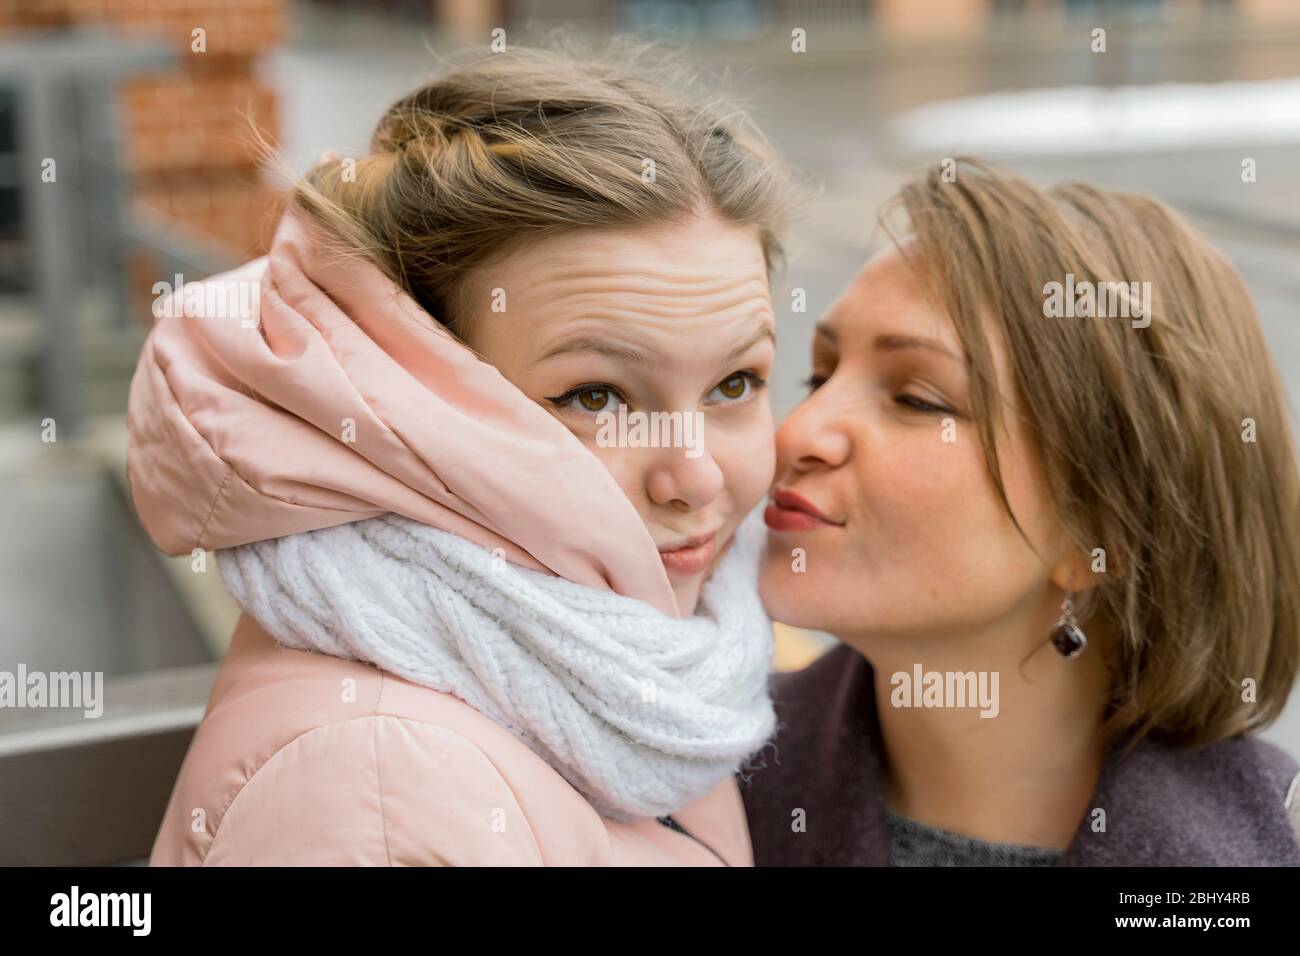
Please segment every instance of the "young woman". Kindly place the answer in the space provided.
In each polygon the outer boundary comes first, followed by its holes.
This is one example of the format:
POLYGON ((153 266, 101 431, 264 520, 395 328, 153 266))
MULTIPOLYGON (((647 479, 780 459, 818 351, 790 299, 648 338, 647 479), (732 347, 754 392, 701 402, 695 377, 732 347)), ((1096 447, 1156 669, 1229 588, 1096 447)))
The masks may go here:
POLYGON ((456 67, 393 106, 380 121, 367 157, 319 163, 299 186, 266 258, 185 291, 185 316, 160 320, 143 352, 130 399, 130 479, 141 520, 166 552, 217 549, 221 575, 245 611, 178 780, 152 855, 153 864, 749 864, 743 807, 730 775, 773 729, 767 686, 771 633, 755 590, 762 526, 745 520, 772 481, 772 423, 763 386, 773 363, 773 319, 768 283, 783 199, 781 175, 769 152, 733 111, 691 105, 621 69, 519 50, 456 67), (605 415, 662 415, 653 426, 611 427, 605 415), (251 282, 257 307, 246 316, 229 306, 251 282))
POLYGON ((1278 716, 1295 681, 1300 630, 1300 484, 1285 402, 1243 281, 1229 263, 1160 202, 1080 185, 1043 189, 978 163, 961 162, 951 183, 934 172, 900 191, 908 226, 891 249, 870 260, 816 330, 810 397, 781 425, 760 592, 775 619, 836 634, 843 644, 803 671, 778 679, 774 693, 780 730, 743 788, 757 864, 1036 865, 1300 864, 1296 761, 1252 734, 1278 716))

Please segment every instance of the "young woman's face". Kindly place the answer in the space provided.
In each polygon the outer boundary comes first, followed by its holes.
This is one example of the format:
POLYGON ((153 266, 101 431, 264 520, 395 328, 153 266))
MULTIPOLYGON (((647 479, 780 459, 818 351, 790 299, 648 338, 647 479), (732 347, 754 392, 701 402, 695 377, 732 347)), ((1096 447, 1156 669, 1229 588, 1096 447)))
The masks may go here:
MULTIPOLYGON (((991 630, 1018 614, 1041 615, 1052 572, 1021 537, 1000 502, 985 463, 968 405, 966 375, 957 333, 942 310, 923 295, 904 259, 893 249, 868 262, 817 329, 813 354, 813 391, 779 428, 777 475, 767 516, 770 534, 760 581, 764 602, 773 617, 794 625, 826 630, 852 643, 877 637, 964 636, 991 630)), ((999 456, 1009 502, 1027 534, 1047 555, 1058 532, 1032 463, 1028 434, 1016 425, 998 433, 999 456)), ((1006 421, 1017 421, 1009 394, 1005 351, 993 340, 1000 393, 1008 404, 1006 421)))
POLYGON ((651 228, 581 230, 532 243, 472 277, 466 288, 465 341, 533 400, 556 416, 602 461, 640 513, 658 549, 682 612, 693 612, 704 580, 724 551, 739 523, 768 490, 773 472, 773 425, 765 386, 774 358, 774 323, 763 251, 754 232, 707 214, 681 224, 651 228), (637 441, 636 412, 644 416, 643 441, 637 441), (626 405, 625 430, 618 428, 619 404, 626 405), (651 419, 650 413, 679 413, 673 418, 651 419), (654 434, 662 447, 646 447, 654 434))

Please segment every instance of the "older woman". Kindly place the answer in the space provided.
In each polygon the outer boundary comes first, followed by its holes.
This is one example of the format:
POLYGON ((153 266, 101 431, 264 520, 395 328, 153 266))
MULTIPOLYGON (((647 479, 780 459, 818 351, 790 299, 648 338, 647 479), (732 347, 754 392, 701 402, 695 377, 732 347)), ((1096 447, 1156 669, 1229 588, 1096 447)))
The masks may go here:
POLYGON ((980 164, 961 162, 951 183, 936 172, 901 190, 907 225, 891 249, 869 261, 816 330, 810 397, 782 424, 760 591, 774 618, 832 633, 843 643, 804 671, 779 678, 774 693, 781 730, 743 789, 757 864, 945 865, 1300 864, 1296 762, 1253 734, 1281 711, 1295 680, 1300 629, 1300 483, 1284 400, 1243 281, 1226 260, 1158 201, 1076 185, 1045 190, 980 164))

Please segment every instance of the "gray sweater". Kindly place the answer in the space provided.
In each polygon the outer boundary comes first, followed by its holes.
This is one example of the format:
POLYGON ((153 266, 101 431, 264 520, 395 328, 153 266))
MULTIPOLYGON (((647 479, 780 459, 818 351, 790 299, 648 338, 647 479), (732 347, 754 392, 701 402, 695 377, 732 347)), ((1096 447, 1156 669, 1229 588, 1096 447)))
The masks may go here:
POLYGON ((891 864, 900 867, 1035 866, 1052 866, 1058 863, 1062 853, 1055 848, 987 841, 924 824, 919 821, 890 812, 888 818, 891 864))
MULTIPOLYGON (((842 644, 802 671, 773 677, 778 729, 772 741, 739 774, 757 865, 878 865, 945 860, 990 860, 989 854, 1024 863, 1028 848, 986 843, 897 818, 891 828, 886 800, 886 780, 871 665, 859 654, 842 644)), ((1120 743, 1108 749, 1089 807, 1105 811, 1105 830, 1094 830, 1091 811, 1079 822, 1069 847, 1053 862, 1063 866, 1300 865, 1298 777, 1296 762, 1279 748, 1253 735, 1242 735, 1194 750, 1175 748, 1146 738, 1124 757, 1120 743)), ((1045 862, 1041 855, 1027 854, 1039 865, 1045 862)))

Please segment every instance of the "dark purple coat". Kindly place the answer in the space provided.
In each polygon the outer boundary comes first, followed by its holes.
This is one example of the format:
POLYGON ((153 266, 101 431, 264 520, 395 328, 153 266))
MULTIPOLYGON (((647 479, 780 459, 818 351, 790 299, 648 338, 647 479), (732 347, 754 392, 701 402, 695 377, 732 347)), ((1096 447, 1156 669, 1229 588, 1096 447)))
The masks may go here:
MULTIPOLYGON (((778 725, 777 735, 740 775, 756 865, 890 865, 890 848, 881 742, 871 665, 858 653, 842 644, 803 670, 773 677, 778 725), (794 809, 803 808, 806 832, 792 831, 794 809)), ((1300 840, 1284 801, 1298 772, 1296 762, 1280 749, 1250 734, 1194 750, 1177 749, 1146 739, 1121 761, 1118 745, 1109 751, 1089 806, 1106 810, 1106 832, 1092 832, 1091 813, 1085 815, 1059 865, 1107 866, 1300 865, 1300 840)))

